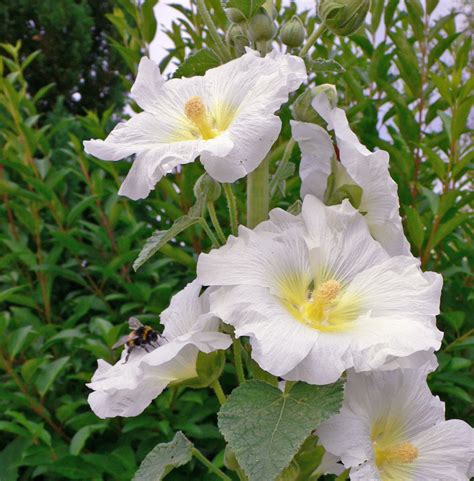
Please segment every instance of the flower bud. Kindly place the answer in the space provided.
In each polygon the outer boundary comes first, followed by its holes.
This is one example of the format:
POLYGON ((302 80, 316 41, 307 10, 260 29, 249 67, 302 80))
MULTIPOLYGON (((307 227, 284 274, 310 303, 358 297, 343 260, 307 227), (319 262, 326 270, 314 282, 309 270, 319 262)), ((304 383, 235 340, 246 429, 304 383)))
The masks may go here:
POLYGON ((370 8, 370 0, 320 0, 318 9, 318 13, 324 25, 335 34, 342 36, 347 36, 356 32, 363 24, 370 8))
POLYGON ((241 26, 237 24, 231 24, 227 31, 226 36, 226 40, 229 46, 233 47, 238 55, 243 55, 245 52, 245 47, 249 46, 249 40, 245 34, 245 33, 241 26))
POLYGON ((314 88, 314 96, 324 93, 328 99, 330 104, 331 108, 336 108, 338 98, 336 86, 332 84, 322 84, 314 88))
POLYGON ((229 7, 231 8, 226 8, 225 11, 226 15, 230 22, 238 24, 241 23, 245 22, 247 20, 243 13, 238 9, 237 8, 229 7))
POLYGON ((302 46, 306 33, 305 28, 300 18, 295 15, 282 28, 280 34, 280 38, 283 43, 290 48, 296 48, 302 46))
POLYGON ((220 197, 221 193, 221 187, 219 183, 212 178, 206 173, 199 178, 194 186, 194 194, 196 198, 200 198, 202 195, 206 196, 207 201, 214 202, 220 197))
POLYGON ((278 14, 276 7, 275 8, 273 0, 266 0, 263 6, 272 19, 273 20, 275 20, 278 14))
POLYGON ((331 108, 335 107, 337 103, 337 91, 335 86, 331 84, 322 84, 322 85, 308 89, 304 93, 299 96, 291 107, 294 119, 299 121, 313 123, 324 126, 326 126, 326 124, 313 107, 312 104, 315 97, 321 93, 325 93, 329 101, 331 108))
POLYGON ((270 41, 273 37, 275 32, 275 28, 274 23, 272 19, 264 7, 260 7, 256 14, 250 19, 249 24, 249 31, 253 41, 256 42, 261 42, 270 41))

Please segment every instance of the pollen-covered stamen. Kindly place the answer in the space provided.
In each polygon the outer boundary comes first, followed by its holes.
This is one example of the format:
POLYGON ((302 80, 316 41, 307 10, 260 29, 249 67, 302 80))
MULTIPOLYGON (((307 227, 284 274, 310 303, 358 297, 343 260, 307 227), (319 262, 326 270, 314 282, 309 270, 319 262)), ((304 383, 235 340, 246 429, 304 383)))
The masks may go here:
POLYGON ((207 111, 206 107, 202 100, 200 96, 193 96, 186 101, 184 108, 184 112, 186 116, 197 128, 203 139, 206 140, 216 137, 217 133, 213 128, 210 121, 207 111))
POLYGON ((340 294, 342 286, 337 280, 328 280, 318 286, 313 292, 309 301, 305 307, 304 316, 312 323, 317 323, 328 324, 328 319, 327 310, 340 294))
POLYGON ((315 300, 320 300, 320 302, 330 303, 335 300, 340 293, 342 288, 342 284, 335 280, 330 280, 325 282, 318 286, 314 294, 315 300))
POLYGON ((411 443, 407 442, 393 445, 380 449, 375 446, 376 463, 379 468, 386 464, 411 464, 418 456, 418 449, 411 443))

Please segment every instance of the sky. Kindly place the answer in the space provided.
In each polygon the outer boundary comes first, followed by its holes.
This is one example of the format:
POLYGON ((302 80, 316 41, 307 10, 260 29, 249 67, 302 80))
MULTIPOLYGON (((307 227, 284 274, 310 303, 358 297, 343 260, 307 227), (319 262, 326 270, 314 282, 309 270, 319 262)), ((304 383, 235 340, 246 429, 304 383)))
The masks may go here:
MULTIPOLYGON (((189 0, 161 0, 155 7, 154 11, 159 25, 157 34, 150 46, 150 57, 158 63, 166 54, 166 47, 172 46, 171 42, 163 31, 163 27, 169 27, 173 19, 178 18, 179 12, 169 6, 170 3, 180 3, 184 5, 189 5, 189 0)), ((439 4, 434 13, 434 17, 446 14, 449 10, 457 4, 456 0, 440 0, 439 4)), ((311 9, 315 10, 316 0, 296 0, 299 9, 304 10, 311 9)), ((283 4, 289 4, 290 0, 283 0, 283 4)), ((171 65, 167 70, 168 72, 174 70, 171 65)))

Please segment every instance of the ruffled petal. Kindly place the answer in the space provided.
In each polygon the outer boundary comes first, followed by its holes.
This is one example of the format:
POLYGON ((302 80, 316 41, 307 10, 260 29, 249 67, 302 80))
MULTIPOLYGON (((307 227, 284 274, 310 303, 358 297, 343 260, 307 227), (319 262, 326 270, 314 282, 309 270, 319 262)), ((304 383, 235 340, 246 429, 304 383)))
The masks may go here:
POLYGON ((324 196, 327 186, 327 181, 331 171, 331 160, 335 154, 332 142, 326 131, 317 125, 309 123, 295 121, 291 121, 293 138, 297 141, 301 151, 300 176, 302 182, 301 189, 301 197, 303 198, 308 194, 314 195, 321 200, 324 200, 324 196))
POLYGON ((152 112, 159 104, 163 86, 165 81, 160 72, 158 65, 147 57, 142 57, 138 67, 137 77, 131 89, 131 96, 142 109, 146 111, 152 112))

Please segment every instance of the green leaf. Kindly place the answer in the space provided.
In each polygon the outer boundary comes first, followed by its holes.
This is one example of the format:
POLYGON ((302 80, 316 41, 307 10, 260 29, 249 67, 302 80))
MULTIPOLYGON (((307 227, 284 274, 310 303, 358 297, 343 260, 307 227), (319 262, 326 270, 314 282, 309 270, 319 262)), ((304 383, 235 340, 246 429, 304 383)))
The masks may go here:
POLYGON ((189 462, 192 457, 193 444, 185 437, 183 433, 178 431, 171 442, 159 444, 149 452, 141 464, 132 481, 160 481, 171 471, 175 468, 183 465, 189 462))
POLYGON ((72 439, 70 444, 69 449, 71 455, 79 455, 85 445, 87 440, 94 432, 99 431, 103 431, 108 426, 105 424, 96 424, 94 425, 84 426, 76 432, 72 439))
POLYGON ((422 220, 417 210, 409 206, 405 206, 406 217, 407 223, 408 232, 410 239, 417 249, 420 250, 423 244, 424 238, 424 225, 422 220))
POLYGON ((226 6, 228 8, 236 8, 242 12, 247 19, 251 18, 255 13, 265 2, 265 0, 228 0, 226 6))
POLYGON ((437 245, 446 237, 459 227, 463 223, 471 217, 473 217, 467 213, 461 213, 457 215, 457 216, 442 224, 436 232, 433 238, 433 242, 432 243, 431 248, 433 248, 437 245))
POLYGON ((42 367, 35 384, 42 398, 51 387, 57 377, 60 373, 65 367, 68 363, 70 359, 69 356, 65 356, 43 366, 42 367))
POLYGON ((12 359, 18 354, 25 344, 30 334, 33 330, 33 326, 25 326, 18 329, 13 332, 10 338, 8 346, 10 356, 12 359))
POLYGON ((184 215, 174 222, 170 229, 163 231, 158 230, 154 232, 150 238, 149 237, 133 264, 133 269, 136 271, 167 243, 183 231, 193 225, 200 221, 199 217, 192 217, 188 215, 184 215))
POLYGON ((153 10, 154 6, 158 3, 158 0, 145 0, 141 8, 142 16, 142 29, 141 29, 144 40, 148 43, 152 42, 155 36, 157 28, 157 21, 153 10))
POLYGON ((307 66, 308 70, 315 72, 328 72, 343 73, 345 72, 345 68, 335 60, 331 59, 318 58, 316 59, 307 58, 305 59, 307 66))
POLYGON ((327 386, 315 386, 303 383, 295 383, 285 394, 277 388, 261 381, 252 380, 241 385, 230 395, 218 414, 218 425, 230 447, 234 452, 240 465, 248 476, 250 481, 273 480, 287 467, 307 437, 319 424, 338 411, 342 403, 343 393, 341 382, 327 386))
POLYGON ((183 77, 190 77, 198 75, 204 75, 208 69, 214 68, 220 65, 220 61, 211 49, 202 49, 188 57, 177 69, 174 76, 178 78, 183 77))

